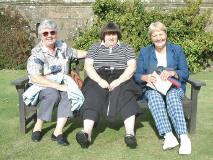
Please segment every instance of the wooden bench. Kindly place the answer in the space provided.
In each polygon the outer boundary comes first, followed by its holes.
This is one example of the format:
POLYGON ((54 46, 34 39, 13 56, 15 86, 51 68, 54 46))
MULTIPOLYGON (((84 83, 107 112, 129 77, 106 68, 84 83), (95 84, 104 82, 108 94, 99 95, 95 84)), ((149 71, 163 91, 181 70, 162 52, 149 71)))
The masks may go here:
MULTIPOLYGON (((18 93, 19 102, 20 122, 20 132, 24 134, 27 132, 27 125, 32 121, 36 122, 37 116, 37 112, 38 106, 31 106, 33 105, 28 106, 27 107, 23 101, 22 95, 28 87, 28 81, 29 81, 28 77, 23 77, 25 78, 18 79, 11 82, 11 85, 15 85, 16 89, 18 93)), ((190 79, 186 82, 190 84, 191 88, 191 96, 190 98, 186 97, 184 99, 182 103, 183 103, 183 108, 185 113, 185 117, 187 122, 187 126, 189 133, 194 134, 196 130, 196 126, 197 108, 197 104, 198 94, 200 90, 201 86, 205 86, 207 84, 206 83, 196 80, 189 78, 190 79)), ((78 60, 76 63, 76 68, 75 70, 78 74, 80 71, 80 64, 78 60)), ((144 103, 138 102, 142 109, 143 108, 147 108, 147 103, 144 103)), ((83 62, 83 60, 80 60, 80 62, 83 62)))

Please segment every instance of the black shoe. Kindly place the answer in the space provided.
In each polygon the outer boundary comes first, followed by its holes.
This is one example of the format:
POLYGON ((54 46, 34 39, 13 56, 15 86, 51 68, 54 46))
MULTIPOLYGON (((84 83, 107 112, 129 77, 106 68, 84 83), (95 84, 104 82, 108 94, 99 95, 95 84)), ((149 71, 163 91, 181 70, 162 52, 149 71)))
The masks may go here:
POLYGON ((31 138, 33 142, 39 142, 40 141, 42 136, 41 135, 41 131, 34 131, 36 132, 32 132, 32 137, 31 138))
POLYGON ((57 137, 52 133, 51 138, 52 141, 57 141, 57 137))
POLYGON ((61 134, 56 137, 53 133, 51 136, 51 140, 56 141, 57 141, 58 144, 64 146, 70 145, 69 144, 62 135, 63 134, 61 134))
POLYGON ((132 134, 127 134, 124 138, 124 140, 127 146, 131 148, 136 148, 137 144, 137 140, 136 140, 135 136, 131 135, 132 134))
POLYGON ((76 138, 77 142, 81 145, 82 148, 88 148, 89 144, 88 138, 88 134, 82 131, 81 131, 76 134, 76 138))

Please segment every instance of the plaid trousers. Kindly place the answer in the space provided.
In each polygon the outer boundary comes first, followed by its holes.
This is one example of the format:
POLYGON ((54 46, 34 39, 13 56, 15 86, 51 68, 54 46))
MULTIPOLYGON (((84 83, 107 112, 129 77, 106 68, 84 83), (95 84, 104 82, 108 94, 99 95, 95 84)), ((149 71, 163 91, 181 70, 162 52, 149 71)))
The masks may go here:
POLYGON ((168 116, 168 114, 170 118, 176 133, 178 136, 182 134, 187 134, 187 130, 186 123, 184 116, 183 108, 181 102, 184 96, 184 91, 180 88, 172 88, 167 92, 166 96, 162 95, 162 94, 155 90, 147 90, 145 94, 145 95, 148 100, 148 106, 155 121, 156 126, 158 130, 160 136, 163 136, 165 133, 172 132, 172 130, 170 122, 168 116))

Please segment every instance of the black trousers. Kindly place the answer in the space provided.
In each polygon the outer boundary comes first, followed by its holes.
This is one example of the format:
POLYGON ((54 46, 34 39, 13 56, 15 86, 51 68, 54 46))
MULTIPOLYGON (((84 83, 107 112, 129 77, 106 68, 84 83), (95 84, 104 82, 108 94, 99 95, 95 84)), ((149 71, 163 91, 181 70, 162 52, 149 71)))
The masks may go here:
MULTIPOLYGON (((94 81, 87 77, 84 82, 83 86, 82 91, 85 97, 85 100, 83 106, 81 107, 80 114, 82 116, 83 120, 86 119, 95 120, 93 121, 98 121, 100 117, 101 117, 109 121, 114 121, 118 113, 121 117, 124 121, 127 118, 131 117, 133 115, 137 115, 142 113, 141 109, 138 104, 136 100, 137 96, 141 95, 141 88, 135 82, 133 78, 121 84, 112 91, 111 92, 107 89, 102 88, 94 81)), ((102 78, 106 80, 110 83, 115 79, 117 79, 123 72, 123 70, 116 70, 112 72, 111 70, 100 70, 102 71, 97 71, 97 72, 102 78)))

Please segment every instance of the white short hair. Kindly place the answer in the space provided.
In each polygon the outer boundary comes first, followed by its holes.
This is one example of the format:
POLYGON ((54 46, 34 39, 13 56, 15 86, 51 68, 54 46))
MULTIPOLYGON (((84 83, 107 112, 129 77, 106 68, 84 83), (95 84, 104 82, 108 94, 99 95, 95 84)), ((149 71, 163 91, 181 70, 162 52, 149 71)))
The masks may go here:
POLYGON ((53 21, 49 19, 44 19, 44 20, 40 22, 38 29, 38 34, 42 34, 42 29, 47 28, 51 28, 55 29, 56 33, 57 31, 57 24, 53 21))
POLYGON ((163 23, 159 22, 153 22, 155 23, 151 23, 149 27, 149 31, 148 32, 150 36, 151 36, 153 32, 158 31, 164 31, 167 35, 167 28, 163 23))

